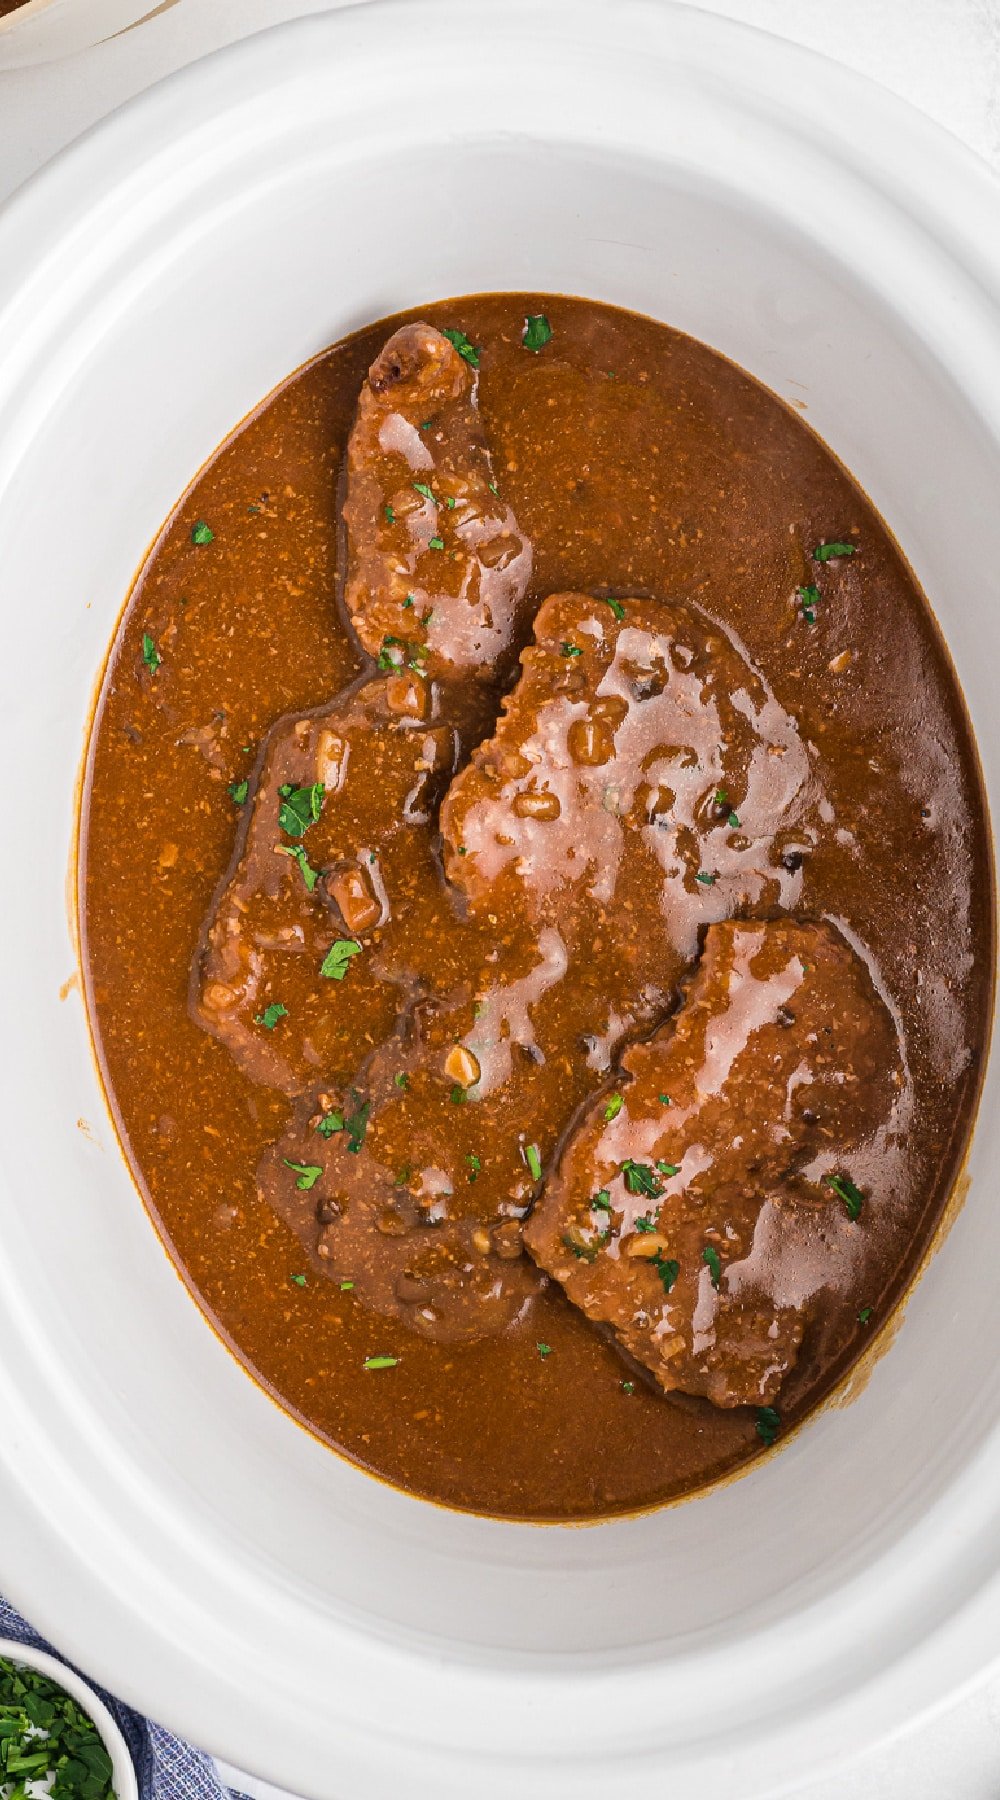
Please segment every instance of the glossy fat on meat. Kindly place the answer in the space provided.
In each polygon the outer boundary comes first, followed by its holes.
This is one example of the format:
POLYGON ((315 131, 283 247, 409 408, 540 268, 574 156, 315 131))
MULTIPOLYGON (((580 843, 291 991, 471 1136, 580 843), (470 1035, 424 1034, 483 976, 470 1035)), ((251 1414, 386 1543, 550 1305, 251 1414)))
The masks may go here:
POLYGON ((865 1201, 850 1177, 856 1152, 887 1126, 903 1082, 895 1026, 863 960, 830 926, 783 921, 713 924, 681 1011, 647 1042, 629 1047, 621 1061, 621 1079, 591 1102, 571 1136, 525 1230, 529 1250, 589 1318, 611 1329, 620 1345, 649 1370, 662 1389, 704 1396, 721 1408, 772 1402, 798 1354, 813 1297, 824 1282, 823 1248, 833 1255, 838 1237, 865 1232, 865 1201), (777 1271, 790 1265, 797 1270, 798 1292, 777 1271))
POLYGON ((468 897, 470 905, 557 923, 564 935, 579 932, 582 943, 600 921, 613 932, 631 961, 631 985, 670 986, 696 952, 700 927, 740 910, 794 909, 800 894, 802 864, 818 835, 822 793, 795 719, 784 710, 730 633, 694 608, 650 599, 561 594, 546 599, 535 620, 535 643, 522 653, 522 677, 505 703, 497 730, 454 781, 442 811, 446 874, 468 897))
POLYGON ((476 371, 437 328, 415 322, 397 330, 375 361, 363 386, 348 450, 347 490, 343 510, 351 547, 351 566, 344 594, 357 634, 371 655, 402 662, 416 654, 428 675, 493 682, 510 648, 531 569, 531 548, 508 505, 501 500, 479 414, 476 371))
POLYGON ((343 1091, 329 1088, 298 1105, 288 1132, 260 1167, 261 1190, 321 1265, 353 1281, 357 1299, 431 1337, 490 1335, 515 1316, 532 1281, 519 1264, 520 1226, 574 1110, 602 1078, 621 1043, 649 1031, 672 1005, 704 924, 735 905, 793 903, 803 857, 780 861, 790 827, 807 847, 821 796, 794 724, 728 638, 696 611, 633 598, 612 605, 580 594, 547 599, 500 726, 453 781, 442 810, 446 869, 465 911, 441 888, 421 947, 409 946, 428 978, 428 995, 402 1018, 399 1031, 343 1091), (340 1130, 320 1138, 324 1108, 343 1118, 363 1104, 369 1108, 364 1142, 355 1148, 340 1130), (524 796, 557 796, 560 810, 524 810, 524 796), (317 1170, 308 1199, 297 1189, 295 1165, 317 1170), (581 731, 588 734, 586 759, 576 756, 581 731), (662 769, 674 771, 668 806, 662 769), (566 643, 588 648, 569 658, 566 643))
POLYGON ((346 598, 360 639, 378 657, 379 671, 324 709, 279 720, 266 741, 235 862, 217 897, 192 977, 191 1008, 197 1022, 224 1044, 251 1079, 293 1093, 356 1064, 393 1031, 397 1014, 423 983, 412 953, 438 892, 434 847, 438 805, 461 749, 480 733, 498 668, 477 665, 509 649, 531 569, 530 547, 496 494, 476 406, 474 372, 440 332, 414 323, 393 334, 369 371, 348 446, 346 598), (281 788, 319 785, 318 815, 302 832, 282 830, 281 788), (336 939, 356 941, 347 1004, 343 982, 320 972, 336 939), (422 543, 432 511, 448 544, 443 554, 422 543), (399 473, 405 464, 439 497, 427 502, 399 473), (476 663, 478 685, 457 679, 476 663), (406 533, 412 547, 401 562, 400 533, 406 533), (413 576, 399 588, 404 561, 413 576))

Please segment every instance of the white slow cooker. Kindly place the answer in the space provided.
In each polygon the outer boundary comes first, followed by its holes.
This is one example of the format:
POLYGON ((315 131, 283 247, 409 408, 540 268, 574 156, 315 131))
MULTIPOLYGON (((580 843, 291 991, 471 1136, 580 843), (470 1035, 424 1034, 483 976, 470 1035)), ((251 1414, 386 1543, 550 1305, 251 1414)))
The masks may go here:
POLYGON ((1000 189, 968 152, 879 88, 775 39, 656 0, 379 0, 261 34, 171 78, 72 147, 0 214, 0 736, 7 786, 0 982, 0 1585, 65 1651, 126 1697, 220 1755, 321 1800, 624 1800, 645 1795, 754 1800, 899 1728, 981 1674, 1000 1654, 1000 1226, 996 1068, 988 1073, 963 1207, 912 1296, 890 1352, 760 1467, 688 1504, 586 1529, 520 1526, 453 1514, 384 1487, 318 1444, 256 1387, 215 1337, 172 1268, 134 1190, 100 1095, 75 968, 72 863, 78 775, 101 662, 136 565, 178 493, 221 438, 286 372, 347 330, 423 299, 484 289, 559 290, 632 306, 706 339, 793 402, 860 480, 900 540, 938 615, 968 698, 990 791, 1000 778, 1000 189))

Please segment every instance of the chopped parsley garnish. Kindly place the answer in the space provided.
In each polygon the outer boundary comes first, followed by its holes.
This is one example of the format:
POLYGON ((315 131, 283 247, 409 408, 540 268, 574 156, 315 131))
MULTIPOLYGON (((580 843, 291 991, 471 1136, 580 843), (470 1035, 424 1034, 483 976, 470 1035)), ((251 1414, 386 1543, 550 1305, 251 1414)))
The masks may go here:
POLYGON ((771 1406, 757 1408, 756 1415, 756 1432, 766 1446, 771 1446, 775 1441, 779 1433, 781 1423, 780 1414, 777 1409, 771 1406))
POLYGON ((591 1199, 590 1204, 592 1209, 607 1212, 612 1210, 609 1189, 600 1189, 591 1199))
POLYGON ((296 1187, 303 1191, 310 1191, 322 1174, 322 1166, 302 1163, 283 1158, 283 1164, 294 1172, 297 1176, 296 1187))
POLYGON ((561 645, 561 652, 564 657, 573 658, 583 655, 581 648, 569 642, 564 641, 561 645))
POLYGON ((808 623, 815 623, 816 608, 820 601, 821 597, 818 587, 813 584, 809 584, 799 587, 796 591, 801 603, 802 616, 808 623))
POLYGON ((736 829, 740 828, 741 822, 736 812, 731 810, 728 817, 728 824, 732 829, 736 829))
POLYGON ((408 593, 403 602, 403 610, 410 609, 414 606, 414 597, 412 593, 408 593))
POLYGON ((142 637, 142 659, 149 672, 155 675, 163 660, 152 636, 147 631, 142 637))
POLYGON ((657 1198, 662 1194, 662 1185, 657 1178, 652 1166, 627 1158, 621 1165, 621 1170, 627 1191, 635 1195, 657 1198))
POLYGON ((633 1395, 635 1391, 635 1383, 630 1380, 621 1380, 620 1385, 621 1391, 627 1396, 633 1395))
POLYGON ((718 1290, 720 1286, 721 1276, 721 1261, 717 1250, 711 1245, 706 1245, 702 1253, 702 1260, 709 1268, 713 1287, 718 1290))
POLYGON ((564 1233, 561 1240, 564 1247, 570 1251, 573 1256, 580 1260, 591 1263, 596 1260, 602 1243, 607 1241, 606 1234, 590 1242, 586 1242, 569 1233, 564 1233))
POLYGON ((27 1793, 51 1793, 55 1800, 114 1800, 113 1767, 93 1720, 55 1680, 16 1661, 0 1657, 0 1792, 15 1800, 25 1800, 27 1793))
POLYGON ((302 786, 283 784, 277 789, 281 803, 279 810, 279 825, 288 836, 300 837, 320 818, 326 790, 322 781, 302 786))
POLYGON ((409 1075, 404 1072, 397 1072, 393 1079, 396 1087, 400 1089, 406 1089, 409 1085, 409 1075))
POLYGON ((340 1291, 345 1292, 353 1291, 355 1285, 353 1280, 347 1279, 340 1282, 340 1291))
POLYGON ((848 1176, 836 1175, 828 1178, 828 1184, 843 1202, 849 1219, 855 1221, 859 1218, 865 1197, 848 1176))
POLYGON ((719 787, 716 791, 713 797, 715 805, 720 808, 727 806, 729 798, 727 791, 724 787, 719 787))
POLYGON ((707 886, 713 886, 717 878, 715 874, 705 871, 699 871, 695 878, 700 883, 707 886))
POLYGON ((403 658, 395 656, 388 646, 390 642, 395 642, 396 640, 385 639, 378 653, 377 662, 378 667, 382 672, 402 668, 403 658))
POLYGON ((607 1123, 613 1121, 621 1111, 624 1103, 621 1093, 615 1093, 610 1096, 604 1111, 604 1118, 607 1123))
POLYGON ((625 618, 625 607, 618 599, 611 596, 604 596, 605 602, 611 609, 615 617, 619 622, 625 618))
POLYGON ((870 1321, 873 1313, 873 1307, 869 1305, 861 1309, 857 1316, 858 1322, 864 1325, 870 1321))
POLYGON ((235 805, 242 807, 247 801, 249 789, 249 780, 245 778, 238 781, 233 781, 228 788, 228 792, 235 805))
POLYGON ((319 878, 319 872, 310 864, 306 851, 302 845, 287 846, 275 846, 276 854, 281 854, 295 860, 300 870, 307 891, 312 893, 319 878))
POLYGON ((856 549, 855 545, 839 541, 823 542, 813 550, 813 560, 823 563, 835 558, 854 556, 856 549))
POLYGON ((384 507, 384 516, 387 523, 392 524, 396 523, 396 516, 392 505, 387 503, 384 507))
POLYGON ((399 1359, 391 1355, 383 1354, 371 1356, 365 1359, 363 1366, 366 1371, 373 1371, 387 1369, 397 1366, 399 1359))
POLYGON ((306 1274, 300 1273, 298 1274, 293 1274, 289 1277, 291 1282, 301 1288, 304 1288, 307 1284, 306 1274))
POLYGON ((422 497, 433 502, 436 500, 432 490, 428 484, 418 481, 414 481, 411 485, 422 497))
POLYGON ((659 1093, 657 1097, 662 1104, 669 1106, 671 1103, 670 1097, 664 1093, 659 1093))
POLYGON ((524 349, 536 353, 552 338, 552 329, 548 319, 545 315, 527 315, 525 323, 525 328, 521 338, 524 349))
POLYGON ((191 532, 191 541, 196 545, 208 545, 214 540, 214 533, 205 520, 197 520, 191 532))
POLYGON ((552 1354, 551 1346, 546 1343, 538 1342, 536 1346, 540 1357, 543 1360, 552 1354))
POLYGON ((428 548, 437 551, 444 551, 444 540, 438 535, 433 535, 428 542, 428 548))
POLYGON ((274 1029, 280 1018, 287 1016, 287 1008, 281 1003, 270 1003, 261 1014, 255 1016, 255 1022, 260 1024, 270 1031, 274 1029))
POLYGON ((489 489, 495 496, 499 496, 499 489, 495 482, 491 481, 487 483, 489 489))
POLYGON ((667 1259, 658 1253, 652 1260, 654 1268, 659 1276, 665 1293, 669 1294, 679 1275, 679 1262, 675 1259, 667 1259))
POLYGON ((537 1145, 533 1143, 524 1146, 524 1158, 533 1180, 538 1181, 542 1174, 542 1167, 540 1155, 537 1145))
POLYGON ((418 428, 420 431, 424 431, 430 428, 433 423, 433 419, 426 419, 420 423, 418 428))
MULTIPOLYGON (((364 1142, 371 1108, 371 1100, 359 1104, 353 1113, 345 1117, 344 1130, 348 1140, 348 1151, 353 1154, 358 1154, 364 1142)), ((355 1093, 355 1100, 359 1098, 355 1093)))
POLYGON ((320 967, 320 976, 341 982, 345 977, 350 960, 355 956, 361 954, 361 945, 352 939, 334 940, 331 945, 320 967))
POLYGON ((325 1139, 344 1130, 345 1124, 343 1114, 333 1110, 326 1113, 321 1117, 316 1126, 317 1132, 325 1139))
POLYGON ((446 507, 450 510, 456 509, 457 501, 454 496, 447 496, 445 501, 446 507))
POLYGON ((474 1153, 469 1153, 466 1157, 466 1161, 469 1166, 469 1170, 468 1179, 470 1183, 474 1182, 478 1174, 481 1170, 481 1161, 478 1155, 474 1153))
POLYGON ((480 362, 480 351, 461 330, 443 328, 442 334, 446 337, 460 355, 474 368, 478 369, 480 362))
POLYGON ((636 1230, 641 1233, 651 1233, 655 1231, 657 1227, 657 1222, 651 1213, 647 1213, 636 1218, 634 1222, 636 1230))
POLYGON ((679 1172, 680 1166, 668 1162, 663 1160, 657 1160, 656 1167, 661 1173, 668 1177, 675 1177, 679 1172))
POLYGON ((465 1104, 469 1098, 466 1089, 459 1084, 455 1084, 452 1088, 450 1094, 451 1103, 457 1105, 465 1104))

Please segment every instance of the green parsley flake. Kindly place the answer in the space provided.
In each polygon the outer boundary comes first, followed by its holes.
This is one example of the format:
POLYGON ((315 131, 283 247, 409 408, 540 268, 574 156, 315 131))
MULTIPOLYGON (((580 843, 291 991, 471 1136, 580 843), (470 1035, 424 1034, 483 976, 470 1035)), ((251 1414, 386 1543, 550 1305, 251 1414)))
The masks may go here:
POLYGON ((695 878, 700 884, 707 886, 713 886, 717 878, 716 874, 705 871, 699 871, 695 878))
POLYGON ((571 643, 564 641, 561 645, 561 652, 564 657, 569 658, 574 658, 582 655, 583 653, 581 648, 571 643))
POLYGON ((524 1158, 534 1182, 540 1180, 542 1173, 542 1165, 538 1146, 533 1143, 524 1146, 524 1158))
POLYGON ((779 1434, 781 1423, 780 1412, 770 1405, 756 1409, 756 1430, 763 1443, 769 1447, 773 1444, 779 1434))
POLYGON ((228 792, 235 805, 242 807, 247 801, 249 789, 249 780, 245 778, 238 781, 233 781, 228 788, 228 792))
POLYGON ((293 1274, 289 1277, 291 1282, 301 1288, 304 1288, 307 1284, 307 1279, 305 1274, 293 1274))
POLYGON ((152 636, 148 632, 143 634, 142 643, 142 660, 151 674, 155 675, 163 660, 152 636))
POLYGON ((813 552, 813 560, 823 563, 836 558, 854 556, 857 547, 852 544, 838 541, 820 543, 813 552))
POLYGON ((590 1204, 592 1209, 607 1212, 612 1210, 609 1189, 600 1189, 591 1199, 590 1204))
POLYGON ((470 1183, 474 1182, 478 1174, 481 1170, 481 1161, 478 1155, 474 1153, 470 1153, 466 1155, 466 1161, 469 1166, 469 1170, 468 1179, 470 1183))
POLYGON ((340 1291, 345 1292, 353 1291, 355 1285, 353 1280, 348 1279, 340 1282, 340 1291))
POLYGON ((446 507, 450 510, 456 509, 457 501, 454 496, 447 496, 445 501, 446 507))
POLYGON ((625 607, 618 599, 611 596, 604 596, 605 602, 611 609, 616 619, 620 622, 625 618, 625 607))
POLYGON ((724 787, 719 787, 713 796, 714 804, 720 808, 728 805, 729 797, 727 791, 724 787))
POLYGON ((409 1086, 409 1075, 404 1072, 398 1072, 393 1078, 395 1087, 406 1090, 409 1086))
POLYGON ((446 337, 460 355, 474 368, 478 369, 480 362, 480 349, 471 343, 465 333, 458 329, 451 329, 443 328, 442 334, 446 337))
POLYGON ((393 507, 387 503, 384 507, 384 516, 387 523, 392 524, 396 523, 396 516, 393 507))
POLYGON ((653 1266, 661 1281, 665 1293, 669 1294, 679 1275, 679 1262, 675 1259, 663 1258, 662 1253, 658 1253, 652 1260, 653 1266))
POLYGON ((861 1309, 857 1316, 858 1322, 864 1325, 868 1324, 873 1314, 873 1307, 869 1305, 861 1309))
POLYGON ((459 1105, 467 1103, 468 1099, 468 1095, 466 1089, 456 1083, 452 1088, 450 1094, 450 1100, 452 1104, 459 1105))
POLYGON ((331 945, 320 967, 320 975, 325 978, 340 981, 344 979, 351 958, 361 954, 362 946, 353 939, 334 940, 331 945))
POLYGON ((620 1384, 621 1392, 627 1396, 633 1395, 635 1391, 635 1382, 628 1380, 621 1380, 620 1384))
POLYGON ((669 1106, 671 1103, 670 1097, 664 1093, 660 1093, 657 1097, 662 1104, 669 1106))
POLYGON ((489 481, 487 485, 489 489, 495 496, 499 496, 499 489, 495 482, 489 481))
POLYGON ((288 836, 301 837, 320 818, 325 796, 325 788, 322 781, 302 786, 283 784, 279 786, 278 793, 281 804, 279 808, 279 826, 288 836))
POLYGON ((302 845, 287 846, 275 846, 276 853, 286 856, 294 860, 298 865, 307 891, 312 893, 319 878, 319 872, 310 864, 306 851, 302 845))
POLYGON ((374 1371, 386 1369, 397 1366, 399 1359, 395 1356, 383 1354, 371 1356, 365 1359, 363 1366, 366 1371, 374 1371))
POLYGON ((828 1178, 828 1184, 843 1202, 850 1220, 855 1221, 859 1218, 864 1200, 863 1194, 847 1176, 836 1175, 828 1178))
POLYGON ((525 326, 522 336, 523 348, 537 354, 552 337, 552 328, 546 315, 527 315, 525 322, 525 326))
POLYGON ((415 481, 411 484, 415 491, 423 497, 431 502, 435 502, 435 497, 430 486, 423 482, 415 481))
POLYGON ((619 1093, 615 1093, 610 1096, 604 1111, 604 1118, 607 1123, 614 1120, 622 1110, 624 1103, 623 1096, 619 1093))
POLYGON ((345 1124, 343 1114, 337 1111, 331 1110, 321 1117, 316 1126, 317 1132, 325 1139, 344 1130, 345 1124))
POLYGON ((434 535, 429 539, 428 548, 437 551, 444 551, 444 540, 438 535, 434 535))
POLYGON ((717 1250, 711 1245, 706 1245, 702 1253, 702 1260, 709 1268, 713 1287, 718 1290, 720 1286, 721 1276, 721 1261, 717 1250))
POLYGON ((739 829, 741 824, 739 817, 735 811, 730 811, 728 818, 728 825, 733 829, 739 829))
POLYGON ((796 592, 801 602, 802 617, 809 623, 815 623, 816 609, 821 599, 820 590, 813 584, 798 587, 796 592))
POLYGON ((663 1160, 656 1161, 656 1168, 664 1175, 671 1178, 678 1174, 680 1166, 668 1162, 663 1160))
POLYGON ((621 1165, 621 1170, 627 1191, 634 1195, 658 1198, 662 1193, 662 1185, 657 1179, 652 1166, 627 1158, 621 1165))
POLYGON ((280 1018, 287 1016, 287 1008, 281 1003, 270 1003, 261 1014, 255 1016, 254 1022, 263 1025, 265 1029, 270 1031, 274 1029, 280 1018))
POLYGON ((283 1158, 283 1164, 294 1172, 298 1176, 296 1187, 302 1191, 308 1191, 312 1189, 322 1174, 322 1166, 306 1164, 283 1158))
POLYGON ((641 1233, 651 1233, 655 1231, 657 1227, 657 1222, 652 1213, 647 1213, 636 1218, 634 1222, 636 1230, 641 1233))
POLYGON ((203 519, 197 521, 191 532, 191 540, 195 545, 204 546, 214 541, 214 532, 203 519))
POLYGON ((354 1154, 358 1154, 364 1142, 371 1109, 371 1100, 360 1103, 360 1097, 355 1093, 354 1097, 359 1103, 353 1113, 345 1117, 344 1130, 348 1140, 348 1152, 354 1154))
POLYGON ((536 1346, 541 1359, 544 1360, 553 1353, 551 1347, 548 1343, 538 1342, 536 1346))

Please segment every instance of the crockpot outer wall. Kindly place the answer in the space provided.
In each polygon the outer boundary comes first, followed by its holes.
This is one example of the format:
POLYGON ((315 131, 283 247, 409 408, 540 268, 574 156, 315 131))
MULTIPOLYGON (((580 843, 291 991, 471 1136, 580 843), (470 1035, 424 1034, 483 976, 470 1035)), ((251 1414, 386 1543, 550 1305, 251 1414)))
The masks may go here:
POLYGON ((529 1528, 451 1514, 382 1487, 313 1441, 248 1380, 191 1302, 143 1213, 103 1106, 78 991, 58 999, 76 954, 64 896, 93 683, 134 569, 178 493, 225 433, 291 368, 351 328, 427 297, 502 287, 575 292, 634 307, 697 334, 809 409, 806 417, 861 480, 904 546, 946 632, 978 734, 988 791, 1000 777, 994 686, 1000 639, 993 571, 1000 565, 1000 257, 996 185, 969 153, 882 90, 775 39, 653 0, 478 7, 461 0, 379 0, 267 32, 170 78, 70 149, 0 216, 0 599, 4 627, 0 727, 9 789, 48 796, 25 834, 7 831, 3 960, 6 1066, 0 1089, 0 1583, 51 1637, 110 1686, 212 1750, 298 1791, 325 1797, 510 1800, 585 1800, 695 1781, 704 1800, 760 1796, 926 1711, 996 1658, 1000 1498, 1000 1323, 993 1272, 1000 1260, 995 1074, 989 1073, 964 1210, 915 1293, 893 1349, 849 1408, 829 1407, 765 1464, 694 1503, 589 1529, 529 1528))

